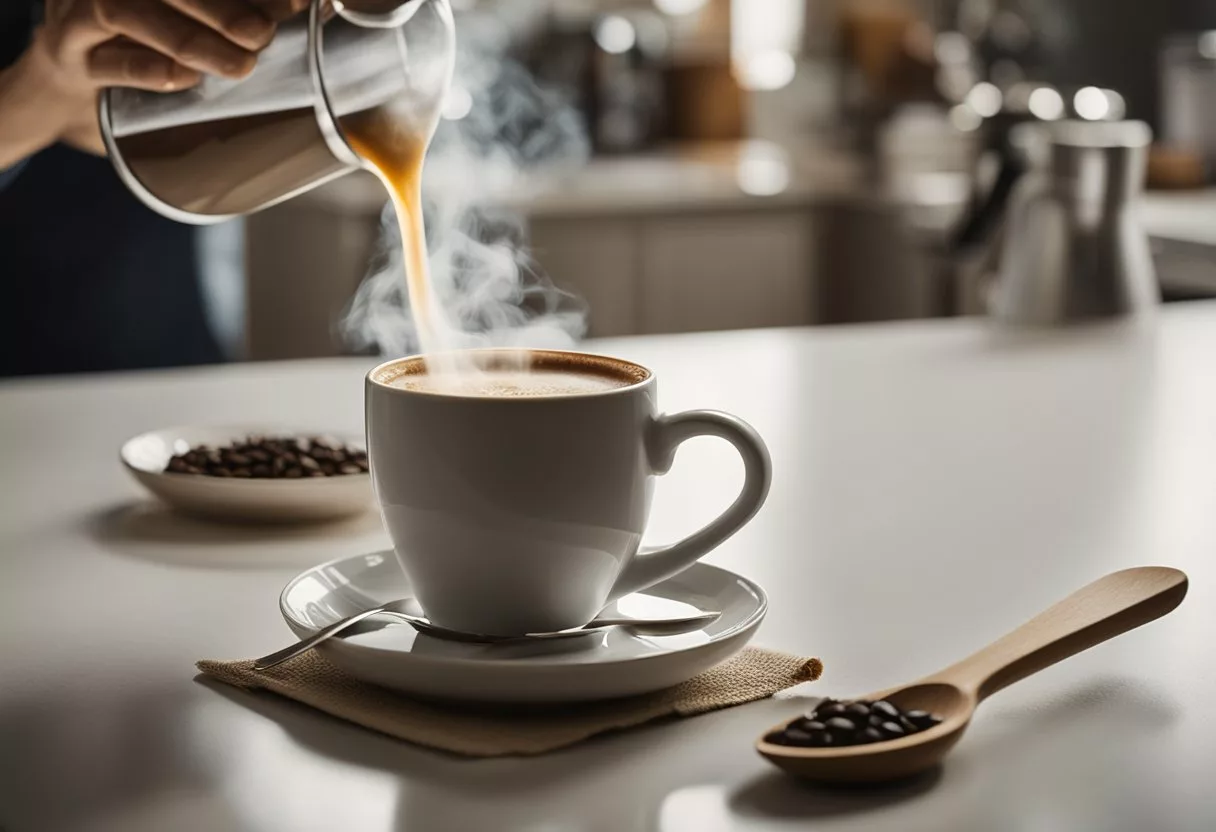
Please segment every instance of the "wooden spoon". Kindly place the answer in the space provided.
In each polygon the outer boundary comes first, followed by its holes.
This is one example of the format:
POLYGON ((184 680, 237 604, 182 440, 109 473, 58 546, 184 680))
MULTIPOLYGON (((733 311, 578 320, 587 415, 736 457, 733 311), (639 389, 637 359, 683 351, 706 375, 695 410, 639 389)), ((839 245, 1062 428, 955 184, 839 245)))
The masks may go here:
POLYGON ((979 702, 1007 686, 1061 660, 1160 617, 1176 608, 1187 592, 1188 578, 1182 571, 1165 567, 1140 567, 1115 572, 1084 587, 1004 637, 962 661, 910 685, 892 688, 856 698, 871 701, 885 699, 903 710, 920 709, 942 718, 940 725, 901 738, 864 745, 808 748, 780 745, 758 740, 756 749, 770 761, 796 776, 823 782, 876 782, 909 776, 937 764, 961 738, 979 702))

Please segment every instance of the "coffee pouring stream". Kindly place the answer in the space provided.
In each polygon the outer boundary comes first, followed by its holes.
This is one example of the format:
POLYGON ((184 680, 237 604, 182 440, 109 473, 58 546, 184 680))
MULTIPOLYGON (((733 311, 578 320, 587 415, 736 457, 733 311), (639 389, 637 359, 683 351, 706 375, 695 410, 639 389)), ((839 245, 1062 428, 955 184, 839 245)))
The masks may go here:
POLYGON ((314 0, 308 9, 281 24, 272 43, 263 51, 252 74, 238 81, 209 76, 193 89, 162 93, 111 87, 99 96, 99 122, 109 157, 126 185, 149 207, 175 220, 206 225, 263 209, 369 164, 346 139, 342 119, 370 113, 429 144, 452 76, 455 53, 454 23, 448 0, 314 0))

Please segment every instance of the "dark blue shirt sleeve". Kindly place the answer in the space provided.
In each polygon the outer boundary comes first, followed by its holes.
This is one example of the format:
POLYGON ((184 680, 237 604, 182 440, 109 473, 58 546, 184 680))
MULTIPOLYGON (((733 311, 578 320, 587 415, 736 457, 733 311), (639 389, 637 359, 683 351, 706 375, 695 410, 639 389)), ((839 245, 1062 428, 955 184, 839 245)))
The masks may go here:
POLYGON ((6 188, 20 173, 25 164, 25 159, 18 162, 14 165, 6 169, 0 170, 0 190, 6 188))

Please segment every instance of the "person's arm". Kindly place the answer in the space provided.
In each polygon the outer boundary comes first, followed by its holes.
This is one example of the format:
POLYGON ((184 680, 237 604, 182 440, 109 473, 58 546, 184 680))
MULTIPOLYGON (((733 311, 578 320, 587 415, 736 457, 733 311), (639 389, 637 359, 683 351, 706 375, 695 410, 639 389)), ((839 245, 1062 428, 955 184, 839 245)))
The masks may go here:
POLYGON ((32 45, 14 64, 0 72, 0 171, 5 171, 0 177, 12 178, 22 160, 57 140, 93 97, 88 93, 54 94, 47 67, 41 66, 37 48, 32 45))
MULTIPOLYGON (((240 79, 252 70, 257 54, 274 36, 273 18, 250 0, 47 0, 44 21, 35 31, 29 47, 14 64, 0 72, 0 171, 11 177, 16 163, 58 140, 84 149, 103 154, 95 113, 96 94, 102 87, 121 86, 158 91, 180 90, 195 85, 204 73, 240 79)), ((274 0, 294 11, 303 7, 307 0, 274 0)))

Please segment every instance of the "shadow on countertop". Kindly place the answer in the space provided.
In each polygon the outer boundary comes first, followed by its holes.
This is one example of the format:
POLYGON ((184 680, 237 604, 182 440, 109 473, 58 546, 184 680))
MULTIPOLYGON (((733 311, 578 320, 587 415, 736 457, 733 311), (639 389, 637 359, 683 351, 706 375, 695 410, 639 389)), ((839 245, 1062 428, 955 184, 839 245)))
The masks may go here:
POLYGON ((124 503, 99 511, 85 519, 86 533, 106 549, 120 556, 172 566, 224 569, 269 569, 298 566, 302 568, 342 555, 390 548, 378 511, 369 511, 350 519, 313 523, 278 524, 232 523, 207 520, 184 514, 156 501, 143 500, 124 503))
POLYGON ((938 784, 942 776, 942 766, 936 766, 926 772, 890 783, 837 786, 821 786, 801 781, 779 771, 774 770, 752 780, 733 793, 729 802, 733 810, 745 816, 775 818, 786 820, 817 818, 870 811, 911 800, 928 792, 938 784))

